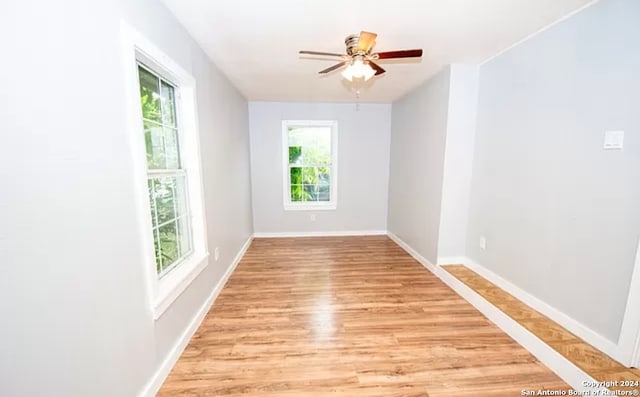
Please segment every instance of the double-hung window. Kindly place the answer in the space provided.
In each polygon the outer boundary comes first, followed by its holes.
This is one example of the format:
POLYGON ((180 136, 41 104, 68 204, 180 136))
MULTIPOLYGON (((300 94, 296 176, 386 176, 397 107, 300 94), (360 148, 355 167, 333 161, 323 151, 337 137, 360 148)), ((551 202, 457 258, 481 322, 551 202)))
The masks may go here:
POLYGON ((159 75, 140 62, 138 68, 142 114, 145 144, 150 211, 152 222, 156 271, 161 278, 192 253, 192 244, 187 185, 187 172, 183 166, 180 151, 180 138, 176 107, 176 86, 159 75))
POLYGON ((312 210, 335 209, 337 204, 337 121, 299 121, 285 120, 283 126, 284 172, 283 176, 284 190, 284 207, 288 210, 312 210))
POLYGON ((196 82, 193 76, 153 44, 123 22, 122 26, 123 54, 128 94, 127 99, 134 173, 136 180, 136 201, 144 269, 148 282, 148 293, 154 318, 158 318, 208 264, 208 256, 203 187, 198 130, 196 98, 196 82))

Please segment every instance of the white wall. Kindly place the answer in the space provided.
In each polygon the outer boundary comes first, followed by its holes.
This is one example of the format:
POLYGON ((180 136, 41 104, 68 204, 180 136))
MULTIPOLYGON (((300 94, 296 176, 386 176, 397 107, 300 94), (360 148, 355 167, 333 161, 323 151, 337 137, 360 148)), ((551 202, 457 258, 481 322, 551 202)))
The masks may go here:
POLYGON ((570 316, 614 342, 618 341, 640 230, 640 52, 640 3, 636 0, 604 0, 481 66, 479 100, 467 253, 474 260, 533 295, 570 316), (622 130, 626 131, 624 151, 603 151, 603 137, 605 130, 622 130), (487 237, 486 252, 478 247, 479 236, 487 237))
POLYGON ((455 64, 450 66, 450 81, 447 126, 442 188, 440 223, 438 243, 438 264, 461 263, 459 259, 464 257, 466 252, 466 241, 472 170, 477 108, 479 69, 477 65, 469 65, 455 64))
POLYGON ((435 264, 438 257, 437 253, 443 180, 445 145, 446 139, 450 81, 450 69, 447 68, 392 105, 392 123, 389 191, 388 230, 399 237, 429 261, 435 264))
POLYGON ((383 104, 360 104, 358 111, 355 104, 346 104, 251 102, 249 106, 251 141, 251 163, 254 225, 256 233, 328 232, 351 231, 386 231, 387 197, 391 106, 383 104), (338 120, 338 201, 336 210, 309 211, 285 211, 283 207, 283 179, 282 120, 338 120), (310 214, 316 214, 315 222, 310 221, 310 214))
POLYGON ((251 222, 248 119, 246 102, 158 1, 26 1, 3 2, 0 8, 0 45, 4 56, 0 65, 1 175, 0 216, 0 396, 135 396, 142 390, 253 230, 251 222), (125 110, 125 91, 119 28, 121 17, 161 48, 196 77, 205 186, 209 248, 221 247, 221 260, 210 265, 159 320, 154 322, 147 296, 134 201, 134 179, 125 110))

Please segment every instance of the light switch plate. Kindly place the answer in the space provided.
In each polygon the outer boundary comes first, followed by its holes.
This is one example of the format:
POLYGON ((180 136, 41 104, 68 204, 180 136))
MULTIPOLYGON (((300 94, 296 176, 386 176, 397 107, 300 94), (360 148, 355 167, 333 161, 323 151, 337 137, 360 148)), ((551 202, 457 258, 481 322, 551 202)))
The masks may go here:
POLYGON ((606 131, 605 136, 603 148, 607 150, 619 150, 623 148, 624 138, 624 131, 606 131))

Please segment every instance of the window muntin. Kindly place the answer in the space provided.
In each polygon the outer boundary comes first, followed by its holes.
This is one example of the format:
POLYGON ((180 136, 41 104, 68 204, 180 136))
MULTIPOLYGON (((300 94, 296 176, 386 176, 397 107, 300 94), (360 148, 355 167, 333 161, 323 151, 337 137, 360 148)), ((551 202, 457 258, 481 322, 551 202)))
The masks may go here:
POLYGON ((142 114, 145 138, 147 177, 155 255, 156 270, 158 277, 162 277, 191 254, 193 247, 188 200, 187 174, 182 165, 180 149, 180 136, 176 114, 176 86, 164 79, 149 68, 139 62, 138 69, 142 114))
POLYGON ((304 208, 314 208, 335 206, 335 124, 331 122, 316 122, 294 123, 285 121, 284 125, 285 153, 286 157, 285 182, 285 207, 304 208))

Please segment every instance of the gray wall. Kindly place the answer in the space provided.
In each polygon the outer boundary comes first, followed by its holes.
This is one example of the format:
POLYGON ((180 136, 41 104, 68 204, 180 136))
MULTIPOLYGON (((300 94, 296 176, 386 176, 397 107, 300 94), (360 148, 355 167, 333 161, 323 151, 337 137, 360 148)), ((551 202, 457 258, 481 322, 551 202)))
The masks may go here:
POLYGON ((261 233, 360 231, 386 231, 387 194, 389 167, 389 150, 391 106, 384 104, 360 104, 358 111, 355 104, 346 104, 251 102, 249 106, 250 119, 253 208, 255 231, 261 233), (282 120, 338 120, 338 201, 336 210, 308 211, 284 211, 283 206, 282 120), (311 223, 310 214, 315 214, 317 220, 311 223))
POLYGON ((5 1, 0 7, 0 45, 3 55, 0 77, 1 160, 0 231, 0 396, 135 396, 154 373, 252 231, 250 195, 249 145, 247 104, 157 0, 88 1, 5 1), (221 261, 212 262, 165 314, 154 322, 147 296, 134 202, 135 196, 125 105, 126 101, 120 37, 121 17, 169 54, 196 77, 205 186, 209 247, 221 247, 221 261))
POLYGON ((478 85, 479 69, 477 65, 469 65, 455 64, 450 66, 450 84, 444 166, 442 185, 442 197, 438 243, 438 264, 446 264, 459 263, 458 259, 465 256, 466 250, 466 241, 472 170, 478 95, 478 85))
POLYGON ((388 222, 388 230, 399 237, 429 261, 435 264, 437 259, 438 236, 439 232, 442 188, 449 94, 450 70, 447 68, 392 105, 392 122, 389 191, 388 222))
POLYGON ((640 3, 636 0, 608 0, 598 3, 482 66, 480 74, 480 89, 467 251, 471 258, 614 342, 618 340, 640 229, 640 73, 640 3), (603 151, 603 135, 606 130, 626 130, 624 151, 603 151), (479 236, 487 237, 487 251, 479 250, 479 236))

